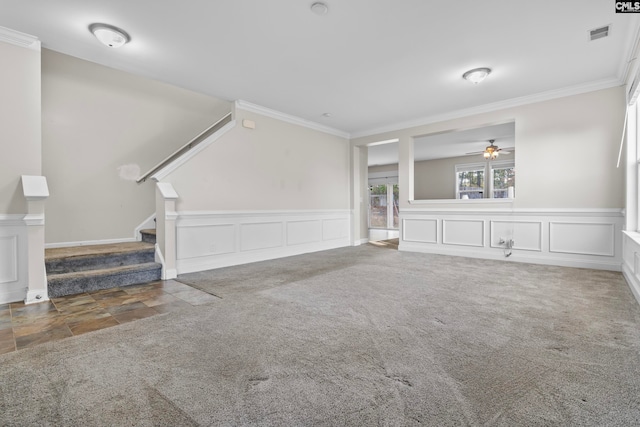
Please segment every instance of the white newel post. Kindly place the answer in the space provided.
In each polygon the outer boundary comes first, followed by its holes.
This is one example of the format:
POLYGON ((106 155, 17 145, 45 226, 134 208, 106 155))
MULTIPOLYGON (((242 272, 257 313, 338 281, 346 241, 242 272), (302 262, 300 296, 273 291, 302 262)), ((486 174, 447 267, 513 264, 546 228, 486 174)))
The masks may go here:
POLYGON ((28 213, 24 216, 24 221, 27 227, 27 261, 28 265, 27 272, 28 277, 27 280, 28 286, 24 304, 30 304, 49 300, 48 294, 45 264, 45 224, 44 203, 49 194, 46 178, 42 176, 29 176, 23 175, 21 178, 24 196, 27 201, 28 209, 28 213))
POLYGON ((157 241, 156 246, 157 262, 162 263, 162 280, 172 279, 177 277, 176 262, 176 222, 178 215, 175 209, 175 205, 178 195, 172 185, 166 182, 156 182, 156 235, 157 241))

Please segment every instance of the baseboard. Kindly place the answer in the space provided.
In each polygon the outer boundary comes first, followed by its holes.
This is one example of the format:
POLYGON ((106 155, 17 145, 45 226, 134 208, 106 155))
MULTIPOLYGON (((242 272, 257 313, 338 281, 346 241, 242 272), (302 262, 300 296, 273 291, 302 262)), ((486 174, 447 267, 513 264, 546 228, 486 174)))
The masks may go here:
POLYGON ((47 289, 41 289, 43 290, 31 291, 27 291, 27 293, 24 301, 26 305, 43 302, 49 300, 47 289))
POLYGON ((359 246, 365 244, 366 244, 370 241, 369 240, 368 238, 362 238, 364 239, 355 240, 353 244, 353 246, 359 246))
POLYGON ((154 229, 156 228, 155 219, 156 215, 155 212, 154 212, 140 224, 135 228, 134 232, 134 236, 133 236, 136 241, 141 241, 142 239, 141 230, 148 229, 154 229))
POLYGON ((487 259, 497 261, 549 265, 577 268, 582 268, 613 271, 621 271, 622 268, 620 264, 614 260, 609 261, 601 260, 590 260, 556 256, 548 256, 516 251, 514 250, 509 257, 505 257, 503 251, 499 249, 487 250, 475 249, 445 248, 441 246, 435 246, 431 247, 420 244, 414 244, 401 241, 398 250, 400 251, 424 253, 480 259, 487 259))
POLYGON ((92 240, 69 242, 45 243, 45 248, 57 248, 79 246, 98 245, 124 243, 135 242, 139 240, 135 238, 121 238, 119 239, 114 239, 92 240))
POLYGON ((627 283, 637 302, 640 304, 640 282, 626 264, 622 264, 622 272, 625 279, 627 283))
POLYGON ((208 256, 197 258, 177 260, 177 274, 181 274, 233 266, 251 263, 316 252, 350 246, 348 238, 315 244, 284 247, 262 250, 246 252, 239 252, 227 254, 208 256))

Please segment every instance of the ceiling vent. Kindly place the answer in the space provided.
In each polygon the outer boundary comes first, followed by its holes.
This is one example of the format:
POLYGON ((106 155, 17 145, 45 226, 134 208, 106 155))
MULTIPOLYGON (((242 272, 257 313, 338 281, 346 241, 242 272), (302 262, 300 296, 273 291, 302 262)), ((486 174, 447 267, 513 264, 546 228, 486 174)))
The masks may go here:
POLYGON ((610 27, 609 25, 594 29, 589 32, 589 36, 591 41, 607 37, 610 33, 610 27))

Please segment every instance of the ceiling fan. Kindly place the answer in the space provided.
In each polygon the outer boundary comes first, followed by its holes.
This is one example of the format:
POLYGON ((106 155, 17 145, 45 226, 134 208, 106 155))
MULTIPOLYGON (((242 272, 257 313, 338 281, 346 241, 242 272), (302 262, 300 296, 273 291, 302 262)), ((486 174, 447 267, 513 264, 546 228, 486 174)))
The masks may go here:
MULTIPOLYGON (((502 149, 495 145, 494 146, 495 139, 491 139, 487 141, 491 144, 486 146, 485 150, 480 152, 467 153, 468 155, 477 154, 482 154, 485 159, 492 160, 498 157, 499 153, 506 154, 510 154, 510 152, 502 149)), ((511 149, 513 148, 508 148, 511 149)))

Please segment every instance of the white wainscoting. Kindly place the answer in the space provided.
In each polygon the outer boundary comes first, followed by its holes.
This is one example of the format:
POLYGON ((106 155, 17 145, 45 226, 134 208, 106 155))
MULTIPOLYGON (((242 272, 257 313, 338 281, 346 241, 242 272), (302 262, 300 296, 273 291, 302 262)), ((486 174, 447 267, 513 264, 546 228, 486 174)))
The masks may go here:
POLYGON ((325 210, 321 211, 303 211, 179 212, 176 224, 176 267, 179 274, 266 260, 341 247, 350 246, 350 230, 351 214, 349 210, 325 210))
POLYGON ((622 271, 628 284, 638 303, 640 303, 640 233, 624 231, 622 235, 623 257, 622 271))
POLYGON ((0 215, 0 304, 24 300, 27 292, 28 284, 28 265, 27 226, 23 219, 25 215, 0 215))
POLYGON ((402 209, 400 213, 401 231, 399 250, 501 260, 512 262, 523 262, 620 271, 622 263, 622 234, 623 218, 622 209, 470 209, 466 204, 464 209, 415 208, 402 209), (513 239, 512 255, 507 258, 504 253, 504 245, 499 242, 513 239))

